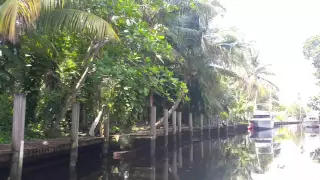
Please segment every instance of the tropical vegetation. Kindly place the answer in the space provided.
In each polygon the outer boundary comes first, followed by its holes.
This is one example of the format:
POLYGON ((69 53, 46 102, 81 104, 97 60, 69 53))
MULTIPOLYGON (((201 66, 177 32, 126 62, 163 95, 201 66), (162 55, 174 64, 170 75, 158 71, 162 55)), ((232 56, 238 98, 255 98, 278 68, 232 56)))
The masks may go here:
MULTIPOLYGON (((319 81, 320 77, 320 48, 319 50, 320 44, 320 35, 316 35, 309 37, 304 43, 303 49, 302 51, 306 59, 311 61, 315 69, 316 70, 314 74, 317 80, 318 81, 319 81)), ((308 107, 316 111, 319 111, 320 109, 320 102, 319 95, 317 95, 309 98, 308 107)), ((319 82, 317 82, 317 85, 320 85, 319 82)))
POLYGON ((71 105, 75 102, 80 102, 80 128, 85 132, 106 104, 109 117, 113 132, 130 132, 137 126, 143 126, 148 122, 150 106, 157 106, 158 127, 162 125, 162 108, 170 109, 169 113, 178 110, 183 112, 183 120, 187 119, 188 112, 194 113, 196 121, 202 113, 206 119, 218 117, 236 122, 247 119, 258 104, 265 103, 270 95, 276 96, 277 87, 267 79, 272 74, 266 65, 261 65, 258 54, 253 43, 244 39, 235 29, 222 27, 214 21, 227 11, 217 0, 144 0, 140 1, 132 0, 84 0, 80 1, 70 0, 0 0, 0 142, 9 142, 12 122, 12 107, 14 95, 20 93, 25 94, 27 98, 26 113, 27 138, 41 138, 68 135, 71 122, 71 105))

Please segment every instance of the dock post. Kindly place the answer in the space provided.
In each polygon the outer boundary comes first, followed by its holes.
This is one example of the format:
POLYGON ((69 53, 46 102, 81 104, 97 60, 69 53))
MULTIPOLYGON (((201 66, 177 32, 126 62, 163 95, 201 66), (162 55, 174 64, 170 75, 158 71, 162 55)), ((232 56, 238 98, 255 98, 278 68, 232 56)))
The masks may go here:
MULTIPOLYGON (((74 166, 70 166, 69 169, 69 180, 77 180, 77 174, 76 167, 74 166)), ((71 162, 71 159, 70 160, 71 162)))
POLYGON ((168 136, 166 135, 164 136, 165 140, 164 153, 164 170, 163 174, 164 178, 162 179, 167 180, 168 180, 168 174, 169 164, 168 149, 168 136))
POLYGON ((164 115, 164 135, 167 136, 168 136, 168 130, 169 132, 168 127, 168 109, 164 109, 163 111, 164 115))
POLYGON ((104 137, 103 150, 103 156, 107 156, 109 146, 110 130, 110 122, 109 109, 108 111, 107 106, 104 105, 103 108, 105 109, 103 109, 105 116, 106 117, 101 117, 104 119, 103 123, 104 129, 103 133, 104 137))
POLYGON ((78 155, 78 143, 79 135, 78 137, 79 126, 80 108, 80 104, 78 103, 74 103, 72 107, 72 116, 71 133, 71 142, 72 144, 71 149, 70 162, 70 166, 76 166, 78 155))
POLYGON ((25 121, 26 102, 26 98, 24 94, 16 94, 14 97, 13 117, 12 134, 12 152, 13 150, 12 158, 10 175, 10 179, 15 180, 21 180, 23 162, 24 144, 25 121))
POLYGON ((168 180, 168 172, 169 166, 168 149, 168 109, 164 109, 164 130, 165 134, 164 139, 164 168, 163 177, 164 175, 163 179, 165 180, 168 180))
POLYGON ((151 137, 152 139, 156 139, 156 107, 154 106, 151 107, 150 118, 150 122, 151 130, 150 128, 151 137))
POLYGON ((181 143, 182 145, 181 140, 181 138, 179 138, 179 142, 178 157, 178 164, 179 166, 177 167, 182 168, 183 166, 183 160, 182 155, 183 157, 182 150, 181 143))
POLYGON ((108 168, 108 159, 105 157, 102 162, 103 162, 103 167, 102 165, 103 171, 102 179, 100 180, 108 180, 109 173, 108 168))
POLYGON ((216 119, 218 131, 218 137, 220 137, 220 120, 219 116, 216 116, 216 119))
POLYGON ((204 156, 204 143, 205 142, 201 141, 201 157, 203 160, 204 156))
POLYGON ((211 140, 211 130, 212 118, 210 115, 208 118, 208 132, 209 136, 208 134, 209 140, 211 140))
POLYGON ((208 134, 208 140, 211 141, 211 119, 212 121, 211 116, 208 120, 209 125, 208 134))
POLYGON ((150 148, 150 157, 151 155, 150 160, 151 160, 150 164, 151 168, 150 180, 156 180, 156 169, 155 165, 156 167, 155 151, 156 141, 155 143, 156 139, 154 138, 150 138, 151 143, 150 148))
POLYGON ((156 164, 155 156, 156 136, 156 107, 154 106, 151 107, 150 116, 151 135, 150 142, 150 151, 151 169, 152 171, 150 175, 151 175, 150 179, 153 180, 157 179, 156 178, 155 164, 156 164))
POLYGON ((189 123, 190 133, 189 131, 190 135, 190 146, 189 155, 190 165, 193 161, 193 126, 192 113, 189 113, 189 123))
POLYGON ((193 131, 193 126, 192 113, 189 113, 189 127, 190 131, 193 131))
POLYGON ((209 137, 209 153, 211 156, 212 147, 212 143, 210 130, 208 135, 209 137))
POLYGON ((181 123, 182 117, 182 112, 178 112, 177 114, 178 128, 179 133, 181 133, 182 129, 182 121, 181 123))
POLYGON ((229 118, 227 118, 226 121, 226 130, 225 128, 226 134, 226 138, 228 138, 229 130, 229 118))
POLYGON ((190 166, 193 162, 193 143, 191 143, 189 151, 189 156, 190 166))
POLYGON ((172 166, 173 166, 172 169, 173 174, 175 174, 176 176, 177 172, 177 136, 173 136, 173 151, 172 166))
POLYGON ((173 111, 172 116, 172 122, 173 134, 176 134, 177 129, 176 116, 177 116, 176 111, 173 111))
POLYGON ((203 129, 203 114, 201 112, 200 119, 200 127, 202 131, 203 129))

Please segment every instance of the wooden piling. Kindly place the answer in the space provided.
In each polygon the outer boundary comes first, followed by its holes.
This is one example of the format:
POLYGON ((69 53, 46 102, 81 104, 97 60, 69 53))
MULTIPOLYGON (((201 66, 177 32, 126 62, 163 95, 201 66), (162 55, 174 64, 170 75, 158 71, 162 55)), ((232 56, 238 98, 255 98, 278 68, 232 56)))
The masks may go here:
POLYGON ((164 168, 163 177, 164 175, 163 179, 165 180, 168 180, 168 174, 169 164, 168 149, 168 136, 163 137, 165 138, 164 154, 164 168))
POLYGON ((168 125, 168 109, 165 109, 163 110, 164 116, 163 115, 164 120, 163 118, 164 122, 163 120, 164 124, 164 135, 167 136, 168 136, 168 130, 169 132, 168 125))
POLYGON ((173 136, 173 151, 172 166, 172 170, 173 174, 177 174, 177 136, 173 136))
POLYGON ((71 139, 72 143, 71 150, 71 157, 70 166, 76 166, 78 155, 78 142, 79 138, 78 134, 79 130, 79 126, 80 108, 80 104, 78 103, 74 103, 72 107, 72 116, 71 133, 71 139))
POLYGON ((228 125, 229 127, 229 118, 228 120, 227 118, 226 123, 225 133, 226 131, 225 135, 226 133, 226 138, 228 138, 229 130, 228 125))
MULTIPOLYGON (((77 180, 77 174, 76 167, 74 166, 70 166, 69 169, 69 180, 77 180)), ((71 159, 70 160, 71 162, 71 159)))
POLYGON ((189 113, 189 126, 191 132, 193 130, 193 126, 192 113, 189 113))
POLYGON ((178 135, 178 149, 179 147, 178 152, 178 167, 181 168, 183 167, 182 156, 183 156, 182 153, 182 136, 181 138, 182 134, 180 132, 178 135))
POLYGON ((220 138, 220 120, 219 116, 216 116, 217 125, 218 131, 218 135, 220 138))
POLYGON ((182 121, 181 123, 182 117, 182 112, 178 112, 177 115, 178 127, 178 131, 181 132, 182 130, 182 121))
POLYGON ((209 142, 208 140, 209 144, 209 154, 211 155, 212 148, 212 144, 211 135, 210 130, 208 135, 209 137, 209 142))
POLYGON ((200 127, 202 131, 203 128, 203 114, 201 114, 200 117, 200 127))
POLYGON ((189 152, 189 156, 190 166, 193 162, 193 142, 190 146, 189 152))
POLYGON ((154 106, 151 107, 150 118, 150 124, 151 128, 150 129, 151 137, 154 139, 156 139, 156 107, 154 106))
POLYGON ((20 180, 21 178, 23 162, 24 142, 25 122, 26 101, 26 96, 22 94, 18 94, 14 96, 14 103, 13 116, 12 137, 12 152, 13 150, 11 166, 10 179, 13 180, 20 180))
POLYGON ((102 162, 103 164, 102 168, 104 171, 103 170, 102 180, 108 180, 109 178, 108 179, 109 175, 108 160, 109 159, 105 157, 102 162))
POLYGON ((150 180, 156 180, 156 166, 155 151, 156 145, 155 138, 151 138, 150 155, 151 157, 150 158, 151 164, 150 165, 151 169, 150 180))
POLYGON ((172 116, 172 122, 173 134, 176 134, 177 130, 176 115, 177 117, 176 111, 173 111, 172 116))
POLYGON ((103 123, 104 127, 103 135, 104 135, 103 152, 103 156, 107 156, 109 146, 110 130, 109 123, 110 125, 110 120, 109 111, 105 105, 104 113, 105 111, 105 117, 103 117, 104 119, 103 123))
POLYGON ((182 168, 183 166, 183 162, 182 155, 183 157, 182 153, 182 149, 183 148, 179 147, 178 156, 178 162, 179 168, 182 168))
MULTIPOLYGON (((191 164, 193 161, 193 133, 194 133, 192 129, 191 129, 189 133, 190 137, 189 136, 190 143, 190 145, 189 158, 191 164)), ((191 126, 192 128, 192 123, 191 126)), ((192 118, 192 115, 191 116, 192 118)))

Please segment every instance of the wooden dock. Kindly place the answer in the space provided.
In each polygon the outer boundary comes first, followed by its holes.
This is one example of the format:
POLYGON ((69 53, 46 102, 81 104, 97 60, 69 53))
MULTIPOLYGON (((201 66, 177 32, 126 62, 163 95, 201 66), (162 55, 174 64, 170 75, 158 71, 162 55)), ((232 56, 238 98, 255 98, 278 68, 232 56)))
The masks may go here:
MULTIPOLYGON (((49 154, 57 153, 70 150, 72 142, 70 137, 66 137, 64 138, 49 139, 41 140, 34 140, 25 142, 24 151, 24 158, 37 157, 49 154)), ((12 153, 12 144, 0 144, 0 166, 7 165, 11 158, 12 153)), ((105 139, 102 137, 79 137, 79 147, 89 146, 90 145, 102 143, 105 139)), ((152 138, 150 131, 142 131, 136 133, 126 134, 130 137, 136 139, 147 139, 152 138)), ((165 135, 164 128, 156 129, 156 137, 160 137, 165 135)), ((297 124, 301 122, 275 122, 276 125, 297 124)), ((239 125, 235 127, 229 125, 228 129, 239 128, 246 128, 246 125, 242 124, 244 125, 239 125)), ((187 126, 182 126, 181 132, 187 132, 191 129, 187 126)), ((169 135, 173 135, 173 128, 169 126, 169 135)), ((196 132, 202 129, 199 127, 194 127, 192 130, 196 132)), ((203 127, 203 130, 208 130, 208 127, 203 127)), ((217 127, 213 127, 209 129, 217 129, 217 127)), ((221 131, 226 128, 221 127, 221 131)), ((180 132, 175 132, 178 133, 180 132)))
POLYGON ((273 124, 277 126, 282 125, 298 124, 303 123, 300 121, 277 121, 273 124))
MULTIPOLYGON (((40 140, 26 141, 24 147, 24 158, 35 157, 37 157, 49 154, 63 152, 61 151, 66 151, 71 149, 71 138, 55 138, 57 139, 40 140)), ((7 166, 10 161, 12 153, 12 148, 11 144, 0 144, 0 167, 3 166, 7 166)), ((79 137, 79 147, 87 146, 89 145, 101 143, 103 142, 103 138, 99 137, 79 137)))

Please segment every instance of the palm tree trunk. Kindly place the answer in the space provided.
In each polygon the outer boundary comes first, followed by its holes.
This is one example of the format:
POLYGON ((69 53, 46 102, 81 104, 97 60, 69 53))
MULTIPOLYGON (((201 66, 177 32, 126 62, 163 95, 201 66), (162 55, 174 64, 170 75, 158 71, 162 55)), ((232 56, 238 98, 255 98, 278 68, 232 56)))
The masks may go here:
MULTIPOLYGON (((101 110, 96 118, 92 124, 89 131, 89 135, 94 136, 94 131, 99 122, 103 117, 105 112, 106 112, 106 107, 107 106, 103 105, 101 110)), ((102 135, 101 133, 100 135, 102 135)))
MULTIPOLYGON (((170 117, 172 113, 176 110, 179 104, 182 100, 185 95, 186 94, 183 94, 179 96, 171 108, 168 112, 168 116, 170 117)), ((156 127, 160 127, 163 123, 163 117, 159 119, 156 123, 156 127)))
POLYGON ((69 108, 72 104, 75 99, 78 92, 84 83, 92 67, 92 63, 91 65, 90 62, 94 57, 94 56, 107 42, 107 40, 106 40, 104 41, 103 41, 94 45, 93 46, 93 42, 88 49, 88 50, 84 58, 84 62, 88 64, 85 70, 76 84, 72 89, 74 89, 72 91, 67 97, 63 105, 63 107, 58 115, 56 120, 52 128, 54 129, 57 128, 64 117, 69 108))

